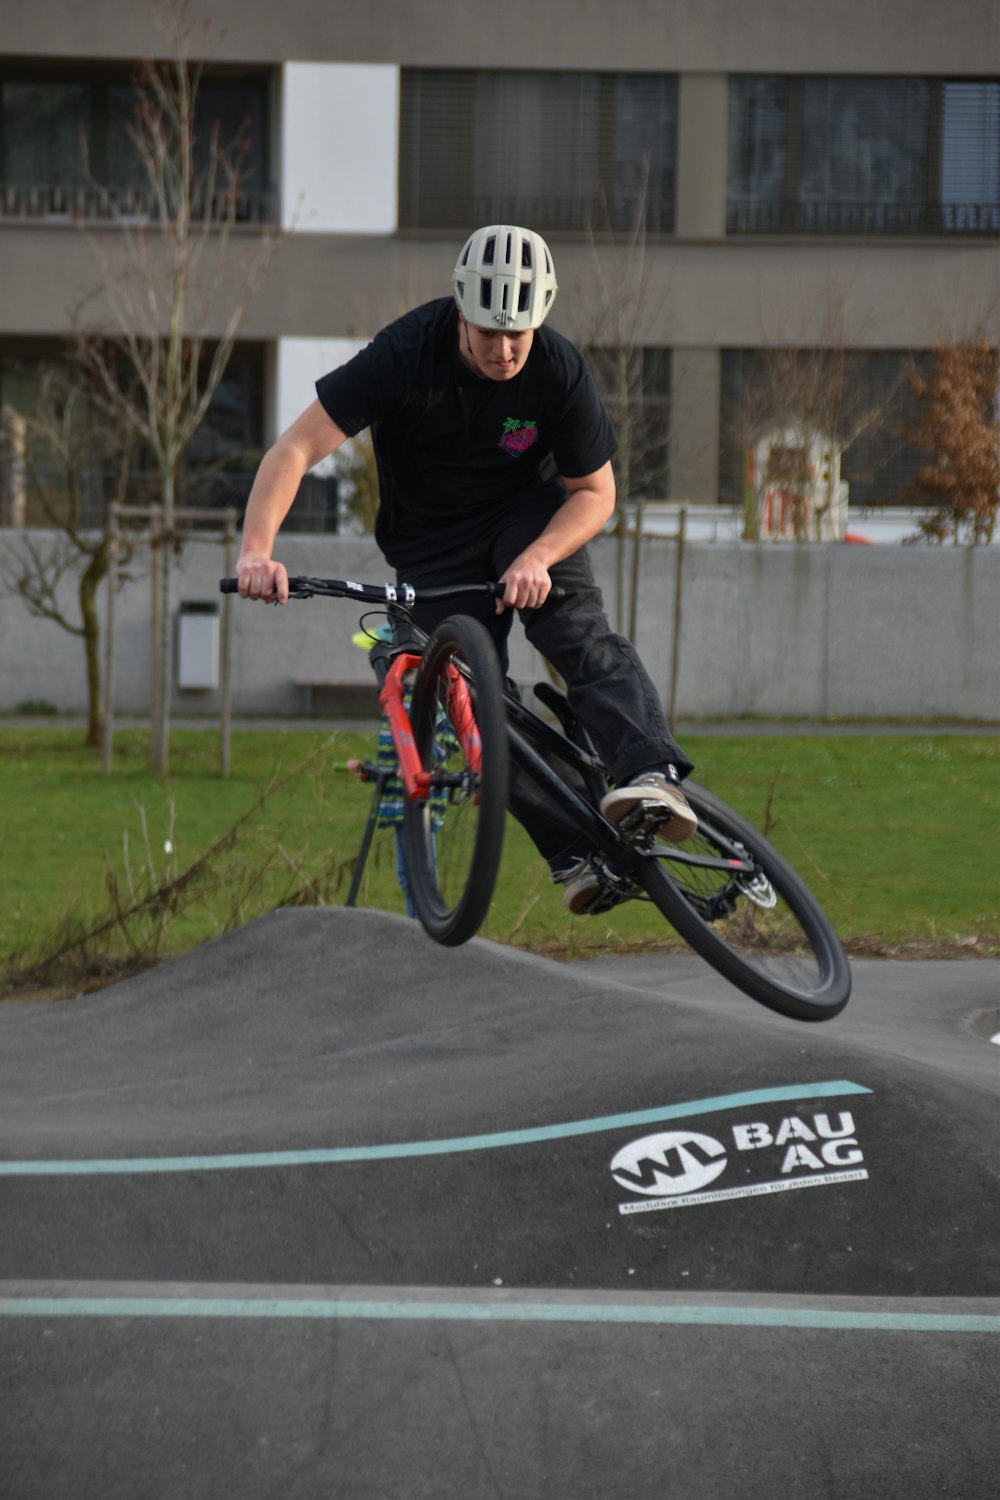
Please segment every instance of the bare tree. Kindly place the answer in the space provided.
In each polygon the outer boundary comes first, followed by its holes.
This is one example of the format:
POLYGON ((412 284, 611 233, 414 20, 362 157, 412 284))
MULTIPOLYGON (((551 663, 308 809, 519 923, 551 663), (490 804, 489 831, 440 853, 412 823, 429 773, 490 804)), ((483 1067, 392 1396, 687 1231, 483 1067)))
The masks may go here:
MULTIPOLYGON (((818 326, 787 339, 787 329, 747 357, 737 439, 746 463, 744 475, 744 536, 754 541, 764 533, 769 490, 784 490, 789 533, 797 541, 813 541, 835 533, 830 520, 837 506, 839 462, 852 448, 859 454, 877 433, 881 447, 889 440, 901 447, 899 399, 907 384, 907 368, 902 359, 893 369, 884 362, 879 386, 870 378, 870 353, 848 347, 846 339, 846 298, 834 284, 818 326)), ((888 446, 879 462, 889 458, 888 446)))
POLYGON ((108 571, 108 535, 105 523, 106 500, 122 500, 127 490, 134 441, 127 431, 117 435, 95 413, 79 371, 70 366, 49 368, 42 374, 37 405, 31 414, 20 414, 19 426, 22 433, 25 499, 48 532, 43 539, 16 529, 9 536, 0 569, 5 586, 19 594, 35 617, 47 619, 81 640, 84 649, 88 707, 85 744, 99 746, 103 729, 98 591, 108 571), (75 578, 75 612, 71 606, 66 581, 75 578))
POLYGON ((908 488, 907 498, 935 505, 934 512, 919 523, 919 538, 942 544, 947 539, 972 546, 991 543, 995 532, 1000 495, 1000 353, 983 333, 972 339, 938 346, 928 374, 914 374, 911 385, 920 407, 920 418, 907 435, 909 441, 934 456, 919 469, 915 482, 908 488))
POLYGON ((778 488, 787 496, 789 530, 795 541, 815 541, 830 533, 827 522, 838 500, 839 459, 866 434, 885 425, 895 397, 906 381, 902 371, 877 397, 870 394, 859 377, 864 356, 846 347, 844 332, 844 296, 834 287, 830 293, 826 314, 811 344, 770 342, 759 351, 746 384, 740 412, 740 444, 748 460, 744 499, 743 536, 756 541, 765 529, 764 507, 769 489, 778 488), (763 468, 755 468, 750 457, 764 438, 774 439, 763 456, 763 468))
POLYGON ((334 457, 333 464, 338 483, 339 526, 346 531, 369 536, 374 532, 379 500, 378 474, 370 430, 366 429, 340 447, 334 457))
POLYGON ((649 402, 648 362, 653 357, 642 336, 653 318, 647 254, 648 165, 646 161, 634 216, 627 231, 615 232, 607 207, 600 223, 591 225, 590 239, 594 270, 593 312, 579 339, 586 351, 616 431, 618 447, 614 462, 617 493, 622 504, 616 513, 613 531, 616 542, 616 589, 615 612, 619 628, 624 626, 626 587, 626 549, 630 503, 649 496, 663 472, 669 437, 666 407, 649 402))
POLYGON ((136 68, 134 116, 127 129, 140 184, 126 208, 109 193, 106 201, 114 232, 91 240, 100 282, 94 293, 106 308, 102 330, 85 325, 83 309, 78 318, 78 352, 106 412, 144 448, 156 474, 163 544, 158 559, 161 619, 157 675, 162 701, 154 706, 151 760, 156 771, 168 771, 172 668, 171 574, 174 549, 179 540, 176 524, 178 478, 186 452, 225 373, 239 331, 276 242, 272 226, 256 230, 252 252, 240 271, 234 263, 232 240, 241 204, 241 177, 250 143, 248 120, 232 141, 222 141, 219 126, 200 117, 197 104, 210 40, 210 23, 192 24, 189 0, 163 0, 156 9, 170 51, 168 61, 145 60, 136 68))

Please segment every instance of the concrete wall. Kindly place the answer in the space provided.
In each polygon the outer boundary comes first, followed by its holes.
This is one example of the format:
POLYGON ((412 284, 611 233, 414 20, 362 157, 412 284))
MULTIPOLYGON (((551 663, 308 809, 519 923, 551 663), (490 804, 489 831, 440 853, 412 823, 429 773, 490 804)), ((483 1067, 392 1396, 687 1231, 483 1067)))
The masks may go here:
MULTIPOLYGON (((733 239, 658 242, 647 268, 643 341, 682 349, 827 346, 835 328, 838 348, 921 349, 945 338, 960 338, 983 328, 1000 337, 1000 257, 995 243, 902 242, 765 244, 733 239)), ((330 235, 289 235, 279 245, 241 330, 246 338, 309 337, 367 338, 405 308, 447 293, 452 265, 462 243, 462 231, 437 237, 330 235)), ((0 230, 4 275, 0 284, 0 327, 6 335, 58 337, 69 328, 69 309, 90 294, 95 325, 101 321, 103 301, 96 293, 92 254, 80 230, 7 222, 0 230)), ((561 286, 551 322, 568 337, 582 339, 593 316, 595 261, 592 246, 553 241, 561 286)), ((234 237, 229 253, 233 285, 245 286, 257 247, 252 235, 234 237)), ((611 282, 626 274, 625 249, 602 249, 602 264, 611 282)), ((222 330, 225 309, 220 301, 201 330, 212 335, 222 330)))
MULTIPOLYGON (((759 546, 703 542, 686 547, 683 572, 677 716, 684 719, 737 716, 854 717, 947 716, 1000 721, 1000 547, 977 550, 847 546, 759 546)), ((275 609, 236 600, 233 604, 234 711, 238 715, 300 715, 304 698, 294 679, 313 675, 362 688, 372 682, 365 654, 350 643, 360 612, 352 602, 316 600, 275 609)), ((26 699, 43 699, 66 713, 82 711, 86 697, 81 644, 49 621, 33 619, 16 595, 0 594, 0 713, 11 714, 26 699)), ((665 702, 670 694, 677 544, 666 539, 647 539, 642 546, 637 643, 665 702)), ((148 579, 137 565, 117 604, 116 711, 127 716, 147 712, 150 664, 148 579)), ((288 538, 280 552, 290 571, 379 582, 391 576, 371 540, 288 538)), ((186 548, 174 602, 215 600, 222 567, 222 545, 204 542, 186 548)), ((217 715, 219 698, 214 691, 177 691, 174 711, 184 715, 217 715)), ((517 679, 531 683, 544 673, 516 624, 512 666, 517 679)), ((592 549, 606 600, 613 599, 614 547, 604 538, 592 549)), ((0 550, 9 555, 20 534, 0 533, 0 550)))
MULTIPOLYGON (((683 717, 746 714, 758 716, 847 717, 945 716, 1000 719, 1000 549, 923 549, 898 547, 703 545, 687 548, 682 591, 681 646, 677 706, 683 717)), ((644 544, 637 643, 647 663, 658 665, 657 685, 665 696, 669 682, 675 562, 673 543, 644 544)))
MULTIPOLYGON (((531 0, 508 0, 500 23, 495 9, 461 0, 369 0, 364 6, 334 0, 300 0, 288 7, 253 0, 216 0, 212 6, 193 10, 197 18, 207 11, 221 34, 215 51, 223 61, 268 63, 278 58, 375 62, 406 57, 413 65, 496 66, 739 72, 948 72, 987 75, 996 70, 1000 41, 994 0, 882 0, 875 6, 868 0, 786 0, 761 7, 742 0, 617 0, 612 9, 602 0, 566 0, 540 5, 531 0)), ((9 55, 128 58, 163 50, 162 35, 154 24, 151 6, 99 0, 83 5, 63 0, 35 0, 0 7, 0 50, 9 55)))

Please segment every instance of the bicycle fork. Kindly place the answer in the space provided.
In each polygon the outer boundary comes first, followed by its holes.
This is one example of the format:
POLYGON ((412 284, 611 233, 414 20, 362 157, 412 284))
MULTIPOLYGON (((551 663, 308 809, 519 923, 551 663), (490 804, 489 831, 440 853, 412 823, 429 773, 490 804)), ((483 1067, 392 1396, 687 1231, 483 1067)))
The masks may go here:
MULTIPOLYGON (((422 766, 405 700, 407 674, 420 667, 421 657, 403 652, 392 660, 379 693, 380 703, 389 723, 399 762, 399 776, 409 801, 416 803, 428 800, 433 773, 422 766)), ((447 709, 453 730, 462 748, 467 764, 475 775, 482 774, 482 745, 467 682, 455 666, 448 664, 447 709)))

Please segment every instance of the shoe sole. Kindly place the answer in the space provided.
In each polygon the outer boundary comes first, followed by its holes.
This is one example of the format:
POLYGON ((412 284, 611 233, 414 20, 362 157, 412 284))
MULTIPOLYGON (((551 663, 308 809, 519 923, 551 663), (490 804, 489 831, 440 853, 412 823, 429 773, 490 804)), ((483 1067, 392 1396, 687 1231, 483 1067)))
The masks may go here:
POLYGON ((630 894, 618 894, 599 885, 590 884, 573 891, 564 891, 563 906, 570 914, 578 916, 604 914, 621 904, 641 894, 639 887, 635 886, 630 894))
POLYGON ((574 894, 574 898, 568 899, 564 898, 564 907, 571 914, 577 916, 590 916, 606 914, 619 905, 633 898, 629 896, 613 896, 602 890, 587 892, 582 891, 574 894), (579 900, 579 904, 573 903, 579 900))
POLYGON ((670 842, 680 842, 691 837, 697 832, 698 824, 696 816, 691 809, 681 810, 660 799, 643 798, 613 803, 606 809, 603 805, 601 810, 604 817, 624 832, 635 836, 655 831, 670 842))

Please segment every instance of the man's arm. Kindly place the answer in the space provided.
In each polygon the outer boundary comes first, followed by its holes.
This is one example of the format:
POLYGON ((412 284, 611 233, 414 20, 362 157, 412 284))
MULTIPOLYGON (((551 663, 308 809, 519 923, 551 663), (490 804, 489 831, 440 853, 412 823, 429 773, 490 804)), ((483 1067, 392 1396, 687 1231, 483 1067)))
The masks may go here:
POLYGON ((318 400, 313 402, 265 454, 258 469, 247 503, 237 572, 240 596, 284 604, 288 597, 288 576, 283 565, 272 560, 272 552, 279 529, 297 494, 302 478, 315 464, 338 448, 346 439, 345 433, 331 420, 318 400))
POLYGON ((505 584, 504 600, 496 602, 498 614, 506 607, 537 608, 544 602, 551 588, 549 568, 576 551, 600 532, 614 513, 616 492, 612 466, 609 460, 600 470, 579 478, 564 480, 568 496, 536 540, 518 556, 499 580, 505 584))

